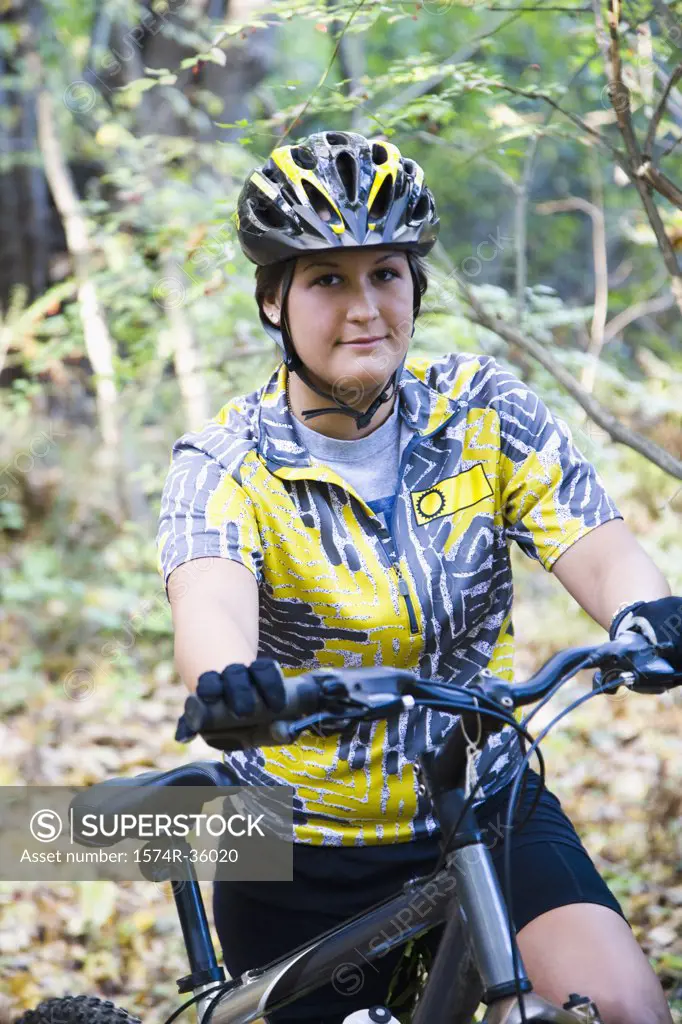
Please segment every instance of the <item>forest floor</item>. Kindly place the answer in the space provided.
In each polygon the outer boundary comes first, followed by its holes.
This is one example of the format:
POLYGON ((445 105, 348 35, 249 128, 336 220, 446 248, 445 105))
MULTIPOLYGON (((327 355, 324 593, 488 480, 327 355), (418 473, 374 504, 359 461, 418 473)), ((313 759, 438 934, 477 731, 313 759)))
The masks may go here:
MULTIPOLYGON (((623 905, 637 937, 662 980, 677 1024, 682 1024, 682 759, 679 755, 682 732, 681 696, 647 697, 629 695, 594 699, 571 714, 544 744, 549 783, 570 814, 596 864, 623 905)), ((146 1024, 161 1024, 180 1002, 174 981, 188 971, 169 884, 96 882, 70 883, 0 883, 0 975, 6 1021, 47 997, 71 993, 98 994, 140 1016, 146 1024)), ((188 748, 175 743, 172 735, 186 692, 171 667, 169 638, 160 636, 147 652, 148 674, 135 684, 133 697, 105 674, 95 675, 92 688, 69 692, 62 682, 50 682, 8 711, 0 724, 0 785, 89 784, 114 775, 128 775, 218 755, 198 738, 188 748)), ((600 630, 579 614, 554 579, 522 563, 518 568, 515 622, 518 642, 517 671, 524 677, 560 647, 604 638, 600 630)), ((590 684, 586 677, 566 688, 551 707, 564 706, 590 684)), ((7 640, 11 615, 0 622, 0 643, 7 640)), ((210 918, 210 882, 201 885, 210 918)), ((72 664, 76 668, 82 652, 74 651, 72 664)), ((550 719, 546 710, 536 728, 550 719)))

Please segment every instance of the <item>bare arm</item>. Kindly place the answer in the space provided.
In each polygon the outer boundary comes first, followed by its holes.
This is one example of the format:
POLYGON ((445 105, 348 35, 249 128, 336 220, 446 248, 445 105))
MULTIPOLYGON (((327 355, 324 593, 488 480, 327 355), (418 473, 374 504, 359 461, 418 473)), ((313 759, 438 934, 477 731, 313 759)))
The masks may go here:
POLYGON ((623 520, 613 520, 598 527, 582 538, 561 555, 552 568, 553 573, 578 603, 590 616, 607 630, 617 609, 625 603, 654 600, 671 595, 671 590, 664 576, 639 543, 623 520))
POLYGON ((175 639, 175 667, 190 691, 195 691, 199 675, 206 671, 221 671, 230 663, 250 664, 257 656, 258 642, 258 587, 255 577, 245 566, 235 561, 216 557, 207 557, 186 562, 171 573, 168 580, 168 593, 172 611, 175 639))

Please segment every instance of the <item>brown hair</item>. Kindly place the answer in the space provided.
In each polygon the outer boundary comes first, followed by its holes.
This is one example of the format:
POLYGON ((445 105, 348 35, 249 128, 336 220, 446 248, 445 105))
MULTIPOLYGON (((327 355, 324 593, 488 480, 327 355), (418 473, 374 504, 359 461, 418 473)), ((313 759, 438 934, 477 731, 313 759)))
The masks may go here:
MULTIPOLYGON (((276 295, 283 278, 286 265, 290 261, 281 261, 267 266, 257 266, 255 273, 255 296, 259 310, 263 310, 263 302, 267 299, 273 299, 276 295)), ((420 295, 424 296, 428 287, 428 279, 425 259, 413 252, 407 252, 408 259, 412 264, 418 280, 420 295)))

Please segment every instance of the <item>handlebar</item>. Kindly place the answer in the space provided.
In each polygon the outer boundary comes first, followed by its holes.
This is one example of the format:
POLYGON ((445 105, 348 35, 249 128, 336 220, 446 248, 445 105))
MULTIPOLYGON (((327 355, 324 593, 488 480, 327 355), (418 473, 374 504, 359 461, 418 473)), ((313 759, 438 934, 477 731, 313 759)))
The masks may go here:
POLYGON ((618 639, 600 645, 570 648, 555 654, 526 682, 510 684, 485 670, 463 686, 453 682, 421 678, 409 671, 387 667, 360 669, 320 669, 294 677, 282 677, 286 701, 283 710, 275 714, 267 709, 257 696, 255 712, 249 717, 233 715, 222 698, 208 703, 194 694, 185 699, 185 720, 195 734, 199 732, 209 745, 224 751, 291 743, 306 729, 314 727, 328 734, 339 731, 354 722, 386 718, 421 703, 455 714, 471 711, 497 718, 496 729, 501 728, 514 710, 539 701, 582 669, 598 669, 594 677, 594 688, 613 694, 622 684, 637 692, 660 693, 682 684, 682 678, 660 654, 664 647, 655 648, 637 632, 626 632, 618 639))

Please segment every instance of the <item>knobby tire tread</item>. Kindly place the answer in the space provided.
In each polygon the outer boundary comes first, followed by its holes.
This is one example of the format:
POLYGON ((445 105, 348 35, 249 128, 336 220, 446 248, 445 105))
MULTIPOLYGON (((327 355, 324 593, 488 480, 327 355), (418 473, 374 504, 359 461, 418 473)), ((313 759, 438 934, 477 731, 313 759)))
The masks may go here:
POLYGON ((13 1024, 142 1024, 141 1019, 116 1006, 113 1002, 86 995, 67 996, 43 1000, 35 1009, 26 1011, 13 1024))

